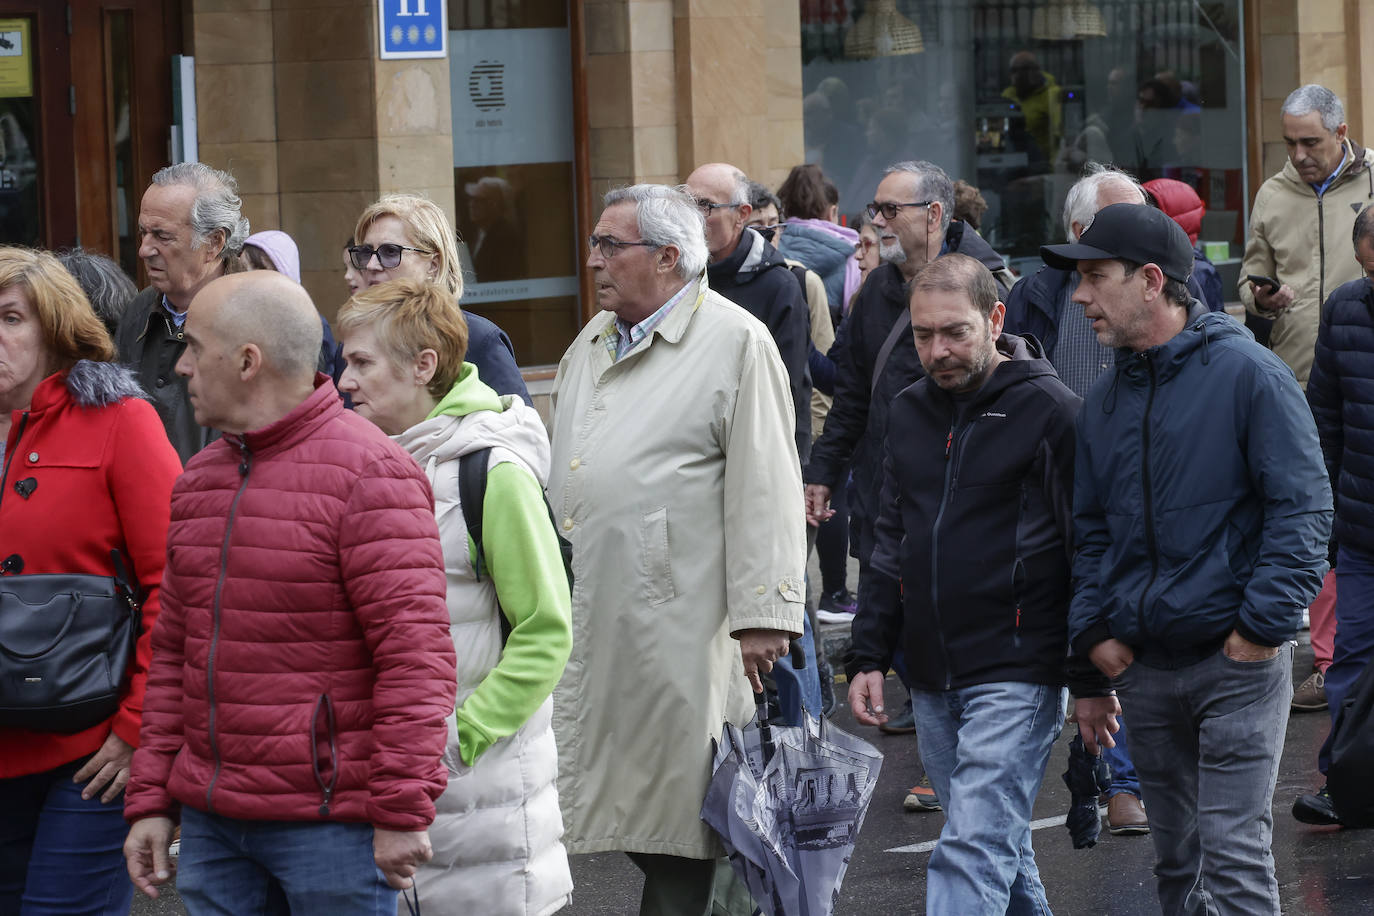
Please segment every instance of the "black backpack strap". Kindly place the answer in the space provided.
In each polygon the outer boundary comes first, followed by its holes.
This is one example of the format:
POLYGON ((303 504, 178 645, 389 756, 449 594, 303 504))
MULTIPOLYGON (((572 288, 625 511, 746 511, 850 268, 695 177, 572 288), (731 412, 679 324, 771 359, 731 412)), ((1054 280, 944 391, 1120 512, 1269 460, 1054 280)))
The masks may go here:
MULTIPOLYGON (((485 557, 482 534, 483 528, 483 511, 491 446, 459 456, 459 498, 465 524, 473 541, 475 549, 474 572, 479 582, 486 571, 485 557)), ((498 599, 498 617, 503 647, 508 640, 512 627, 498 599)))

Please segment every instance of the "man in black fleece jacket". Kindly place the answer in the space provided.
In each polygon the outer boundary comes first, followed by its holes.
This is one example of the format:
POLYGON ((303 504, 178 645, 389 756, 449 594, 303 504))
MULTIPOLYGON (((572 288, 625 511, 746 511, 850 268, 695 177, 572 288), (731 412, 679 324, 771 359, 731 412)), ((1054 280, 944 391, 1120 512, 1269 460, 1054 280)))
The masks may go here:
POLYGON ((797 452, 804 467, 811 449, 810 421, 811 379, 807 360, 810 336, 809 315, 803 289, 776 249, 746 224, 752 211, 748 195, 748 179, 740 169, 725 163, 710 163, 696 168, 687 179, 686 188, 697 201, 705 219, 708 253, 708 287, 745 309, 768 328, 788 373, 795 411, 797 452))
POLYGON ((912 283, 911 314, 915 349, 928 375, 903 390, 891 404, 875 543, 853 628, 849 700, 857 721, 877 726, 885 721, 882 681, 900 640, 904 643, 920 756, 947 814, 947 821, 928 867, 927 913, 1050 912, 1031 848, 1030 817, 1053 743, 1062 728, 1066 680, 1082 695, 1109 695, 1107 679, 1082 661, 1067 672, 1075 416, 1081 400, 1060 382, 1036 342, 1000 333, 1005 313, 993 275, 976 259, 952 253, 925 266, 912 283))

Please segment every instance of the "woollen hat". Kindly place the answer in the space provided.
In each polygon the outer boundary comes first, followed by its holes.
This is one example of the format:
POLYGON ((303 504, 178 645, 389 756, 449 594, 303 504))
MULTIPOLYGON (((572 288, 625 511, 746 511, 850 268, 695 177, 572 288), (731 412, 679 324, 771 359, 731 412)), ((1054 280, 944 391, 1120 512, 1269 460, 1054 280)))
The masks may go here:
POLYGON ((266 230, 250 235, 244 242, 245 246, 252 245, 263 251, 278 271, 296 282, 300 283, 300 263, 297 245, 289 235, 279 230, 266 230))

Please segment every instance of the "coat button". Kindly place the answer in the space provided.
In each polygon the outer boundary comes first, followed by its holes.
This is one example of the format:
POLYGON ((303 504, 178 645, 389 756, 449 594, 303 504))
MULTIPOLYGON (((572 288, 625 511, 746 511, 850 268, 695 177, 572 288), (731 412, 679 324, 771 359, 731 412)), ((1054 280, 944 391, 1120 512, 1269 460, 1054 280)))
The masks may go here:
POLYGON ((756 594, 761 595, 759 596, 766 594, 767 590, 765 586, 761 585, 756 588, 756 594))
POLYGON ((156 387, 160 388, 165 386, 166 382, 166 377, 158 377, 155 383, 156 387))
POLYGON ((565 531, 571 531, 574 526, 574 520, 570 517, 565 517, 563 521, 562 526, 565 531))
POLYGON ((569 463, 570 469, 575 470, 579 468, 580 464, 580 459, 575 457, 569 463))
POLYGON ((31 451, 27 457, 30 463, 37 463, 39 459, 39 453, 36 451, 31 451))

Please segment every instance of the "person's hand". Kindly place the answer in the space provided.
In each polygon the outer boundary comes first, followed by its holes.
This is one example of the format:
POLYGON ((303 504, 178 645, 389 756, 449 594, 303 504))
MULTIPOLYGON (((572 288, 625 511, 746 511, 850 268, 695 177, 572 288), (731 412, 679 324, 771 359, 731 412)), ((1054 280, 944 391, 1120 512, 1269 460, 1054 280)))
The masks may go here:
POLYGON ((762 693, 764 688, 759 674, 771 671, 774 663, 789 652, 790 644, 789 634, 783 631, 763 629, 743 630, 738 636, 744 671, 755 693, 762 693))
POLYGON ((1278 647, 1263 646, 1251 642, 1234 630, 1227 637, 1223 647, 1223 652, 1226 656, 1234 661, 1243 662, 1253 662, 1264 661, 1274 658, 1278 653, 1278 647))
POLYGON ((160 895, 157 887, 170 881, 176 866, 171 861, 169 853, 174 827, 173 821, 166 817, 145 817, 134 822, 124 843, 124 852, 127 870, 132 882, 139 891, 151 898, 156 898, 160 895))
POLYGON ((878 671, 871 671, 858 674, 850 681, 848 692, 848 701, 855 719, 865 725, 878 726, 887 722, 889 718, 884 710, 884 675, 878 671))
POLYGON ((1292 305, 1295 298, 1295 291, 1287 284, 1282 284, 1277 290, 1270 292, 1270 287, 1251 282, 1252 292, 1257 304, 1262 310, 1272 312, 1283 312, 1292 305))
POLYGON ((135 749, 112 731, 99 749, 73 776, 73 783, 88 782, 82 792, 82 799, 89 800, 105 788, 101 801, 109 805, 123 790, 129 780, 131 761, 135 749))
POLYGON ((411 831, 395 831, 374 827, 374 863, 382 872, 389 886, 398 890, 411 888, 418 865, 431 860, 433 853, 427 830, 411 831))
POLYGON ((805 498, 807 522, 813 526, 817 526, 834 515, 834 510, 829 508, 828 504, 831 496, 831 488, 818 484, 807 484, 805 488, 805 498))
POLYGON ((1116 678, 1134 662, 1133 650, 1123 642, 1110 638, 1097 644, 1091 649, 1089 657, 1093 664, 1104 674, 1110 678, 1116 678))
POLYGON ((1122 712, 1118 699, 1114 696, 1075 699, 1075 711, 1079 732, 1083 740, 1085 749, 1092 755, 1100 754, 1100 748, 1111 748, 1116 746, 1112 735, 1120 729, 1117 718, 1122 712))

